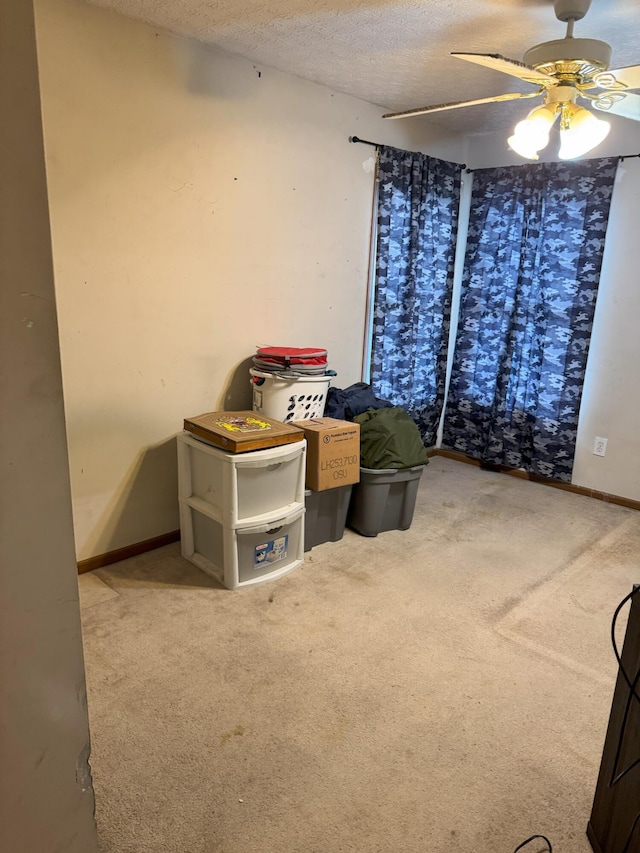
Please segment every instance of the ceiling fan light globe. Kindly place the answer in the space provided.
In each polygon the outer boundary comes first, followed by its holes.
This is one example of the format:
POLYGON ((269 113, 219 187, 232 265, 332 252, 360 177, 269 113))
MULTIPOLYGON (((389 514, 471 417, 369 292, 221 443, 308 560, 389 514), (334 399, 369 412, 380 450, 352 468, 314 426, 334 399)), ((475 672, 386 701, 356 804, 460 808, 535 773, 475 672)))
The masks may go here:
POLYGON ((609 122, 598 119, 587 110, 581 107, 576 107, 569 117, 568 127, 560 129, 560 143, 559 158, 563 160, 575 159, 587 153, 599 145, 606 137, 610 130, 609 122))
POLYGON ((514 130, 514 137, 522 141, 522 146, 538 151, 547 145, 549 140, 549 135, 548 128, 542 123, 529 119, 525 119, 517 124, 514 130))
POLYGON ((557 115, 557 108, 555 104, 545 105, 535 108, 528 114, 526 121, 533 123, 536 127, 543 128, 547 134, 548 134, 556 119, 557 115))
POLYGON ((516 153, 528 159, 537 160, 539 151, 547 146, 549 142, 549 131, 555 120, 555 111, 544 106, 532 110, 527 117, 515 126, 513 136, 508 139, 508 144, 516 153))
POLYGON ((521 135, 514 134, 514 135, 508 138, 507 143, 512 150, 519 155, 527 159, 534 160, 539 160, 537 150, 531 145, 530 141, 521 135))

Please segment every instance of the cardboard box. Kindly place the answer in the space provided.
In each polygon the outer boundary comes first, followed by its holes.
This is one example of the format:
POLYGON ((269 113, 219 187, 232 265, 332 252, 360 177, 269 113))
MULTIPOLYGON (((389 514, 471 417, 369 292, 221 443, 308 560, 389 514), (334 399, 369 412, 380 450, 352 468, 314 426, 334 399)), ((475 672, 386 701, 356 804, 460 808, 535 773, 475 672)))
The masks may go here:
POLYGON ((360 424, 326 417, 293 422, 293 425, 303 430, 307 441, 306 480, 306 488, 318 491, 322 491, 359 482, 360 473, 360 424))
POLYGON ((184 429, 197 437, 229 452, 240 453, 302 441, 304 434, 300 429, 252 411, 241 411, 237 412, 212 412, 190 418, 184 419, 184 429))

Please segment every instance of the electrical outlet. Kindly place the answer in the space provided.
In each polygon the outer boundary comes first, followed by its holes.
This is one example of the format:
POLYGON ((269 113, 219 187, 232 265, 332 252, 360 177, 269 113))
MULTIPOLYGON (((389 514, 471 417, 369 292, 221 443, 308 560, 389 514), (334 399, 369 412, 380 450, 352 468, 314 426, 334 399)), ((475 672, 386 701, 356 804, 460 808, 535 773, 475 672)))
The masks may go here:
POLYGON ((594 443, 593 454, 598 456, 605 457, 608 439, 601 437, 595 437, 594 443))

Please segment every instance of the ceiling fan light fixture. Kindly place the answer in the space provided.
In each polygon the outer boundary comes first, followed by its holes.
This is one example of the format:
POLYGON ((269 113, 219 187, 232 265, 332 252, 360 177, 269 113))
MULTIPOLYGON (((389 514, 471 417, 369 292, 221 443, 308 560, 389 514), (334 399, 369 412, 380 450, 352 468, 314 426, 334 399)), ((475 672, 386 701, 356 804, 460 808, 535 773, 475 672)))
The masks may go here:
POLYGON ((587 153, 599 145, 606 137, 610 130, 609 122, 598 119, 585 108, 572 104, 563 104, 560 132, 560 143, 559 158, 563 160, 575 159, 587 153))
POLYGON ((549 143, 549 132, 557 116, 561 115, 560 130, 561 141, 560 158, 566 160, 580 157, 600 144, 609 132, 608 123, 595 118, 602 112, 640 122, 640 95, 633 92, 640 89, 640 64, 611 69, 611 45, 599 39, 574 37, 573 27, 588 11, 591 0, 555 0, 556 17, 568 25, 565 37, 535 45, 525 53, 522 61, 513 60, 498 53, 476 53, 452 52, 451 56, 516 78, 537 87, 537 91, 511 92, 488 97, 448 102, 387 114, 382 117, 392 119, 419 116, 473 106, 542 97, 545 105, 531 112, 516 127, 508 142, 510 148, 524 158, 538 160, 538 152, 549 143), (576 105, 578 99, 587 99, 596 115, 576 105), (592 94, 592 89, 605 90, 592 94))
POLYGON ((537 152, 546 147, 549 142, 549 136, 550 130, 556 118, 557 111, 555 105, 546 105, 533 109, 524 120, 520 121, 514 128, 514 133, 507 141, 510 148, 525 158, 535 160, 539 159, 537 152))

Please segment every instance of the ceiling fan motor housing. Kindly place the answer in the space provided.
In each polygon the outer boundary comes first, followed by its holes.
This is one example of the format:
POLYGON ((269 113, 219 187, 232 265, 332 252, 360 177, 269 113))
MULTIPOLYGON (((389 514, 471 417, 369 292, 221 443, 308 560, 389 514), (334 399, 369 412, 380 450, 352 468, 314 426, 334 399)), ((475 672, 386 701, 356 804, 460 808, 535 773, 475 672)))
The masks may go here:
POLYGON ((555 0, 555 13, 557 18, 564 22, 581 20, 586 14, 590 6, 591 0, 555 0))
POLYGON ((547 42, 534 46, 525 53, 523 60, 525 64, 551 75, 576 77, 586 81, 598 73, 609 68, 611 59, 611 46, 601 40, 578 38, 566 38, 547 42))

